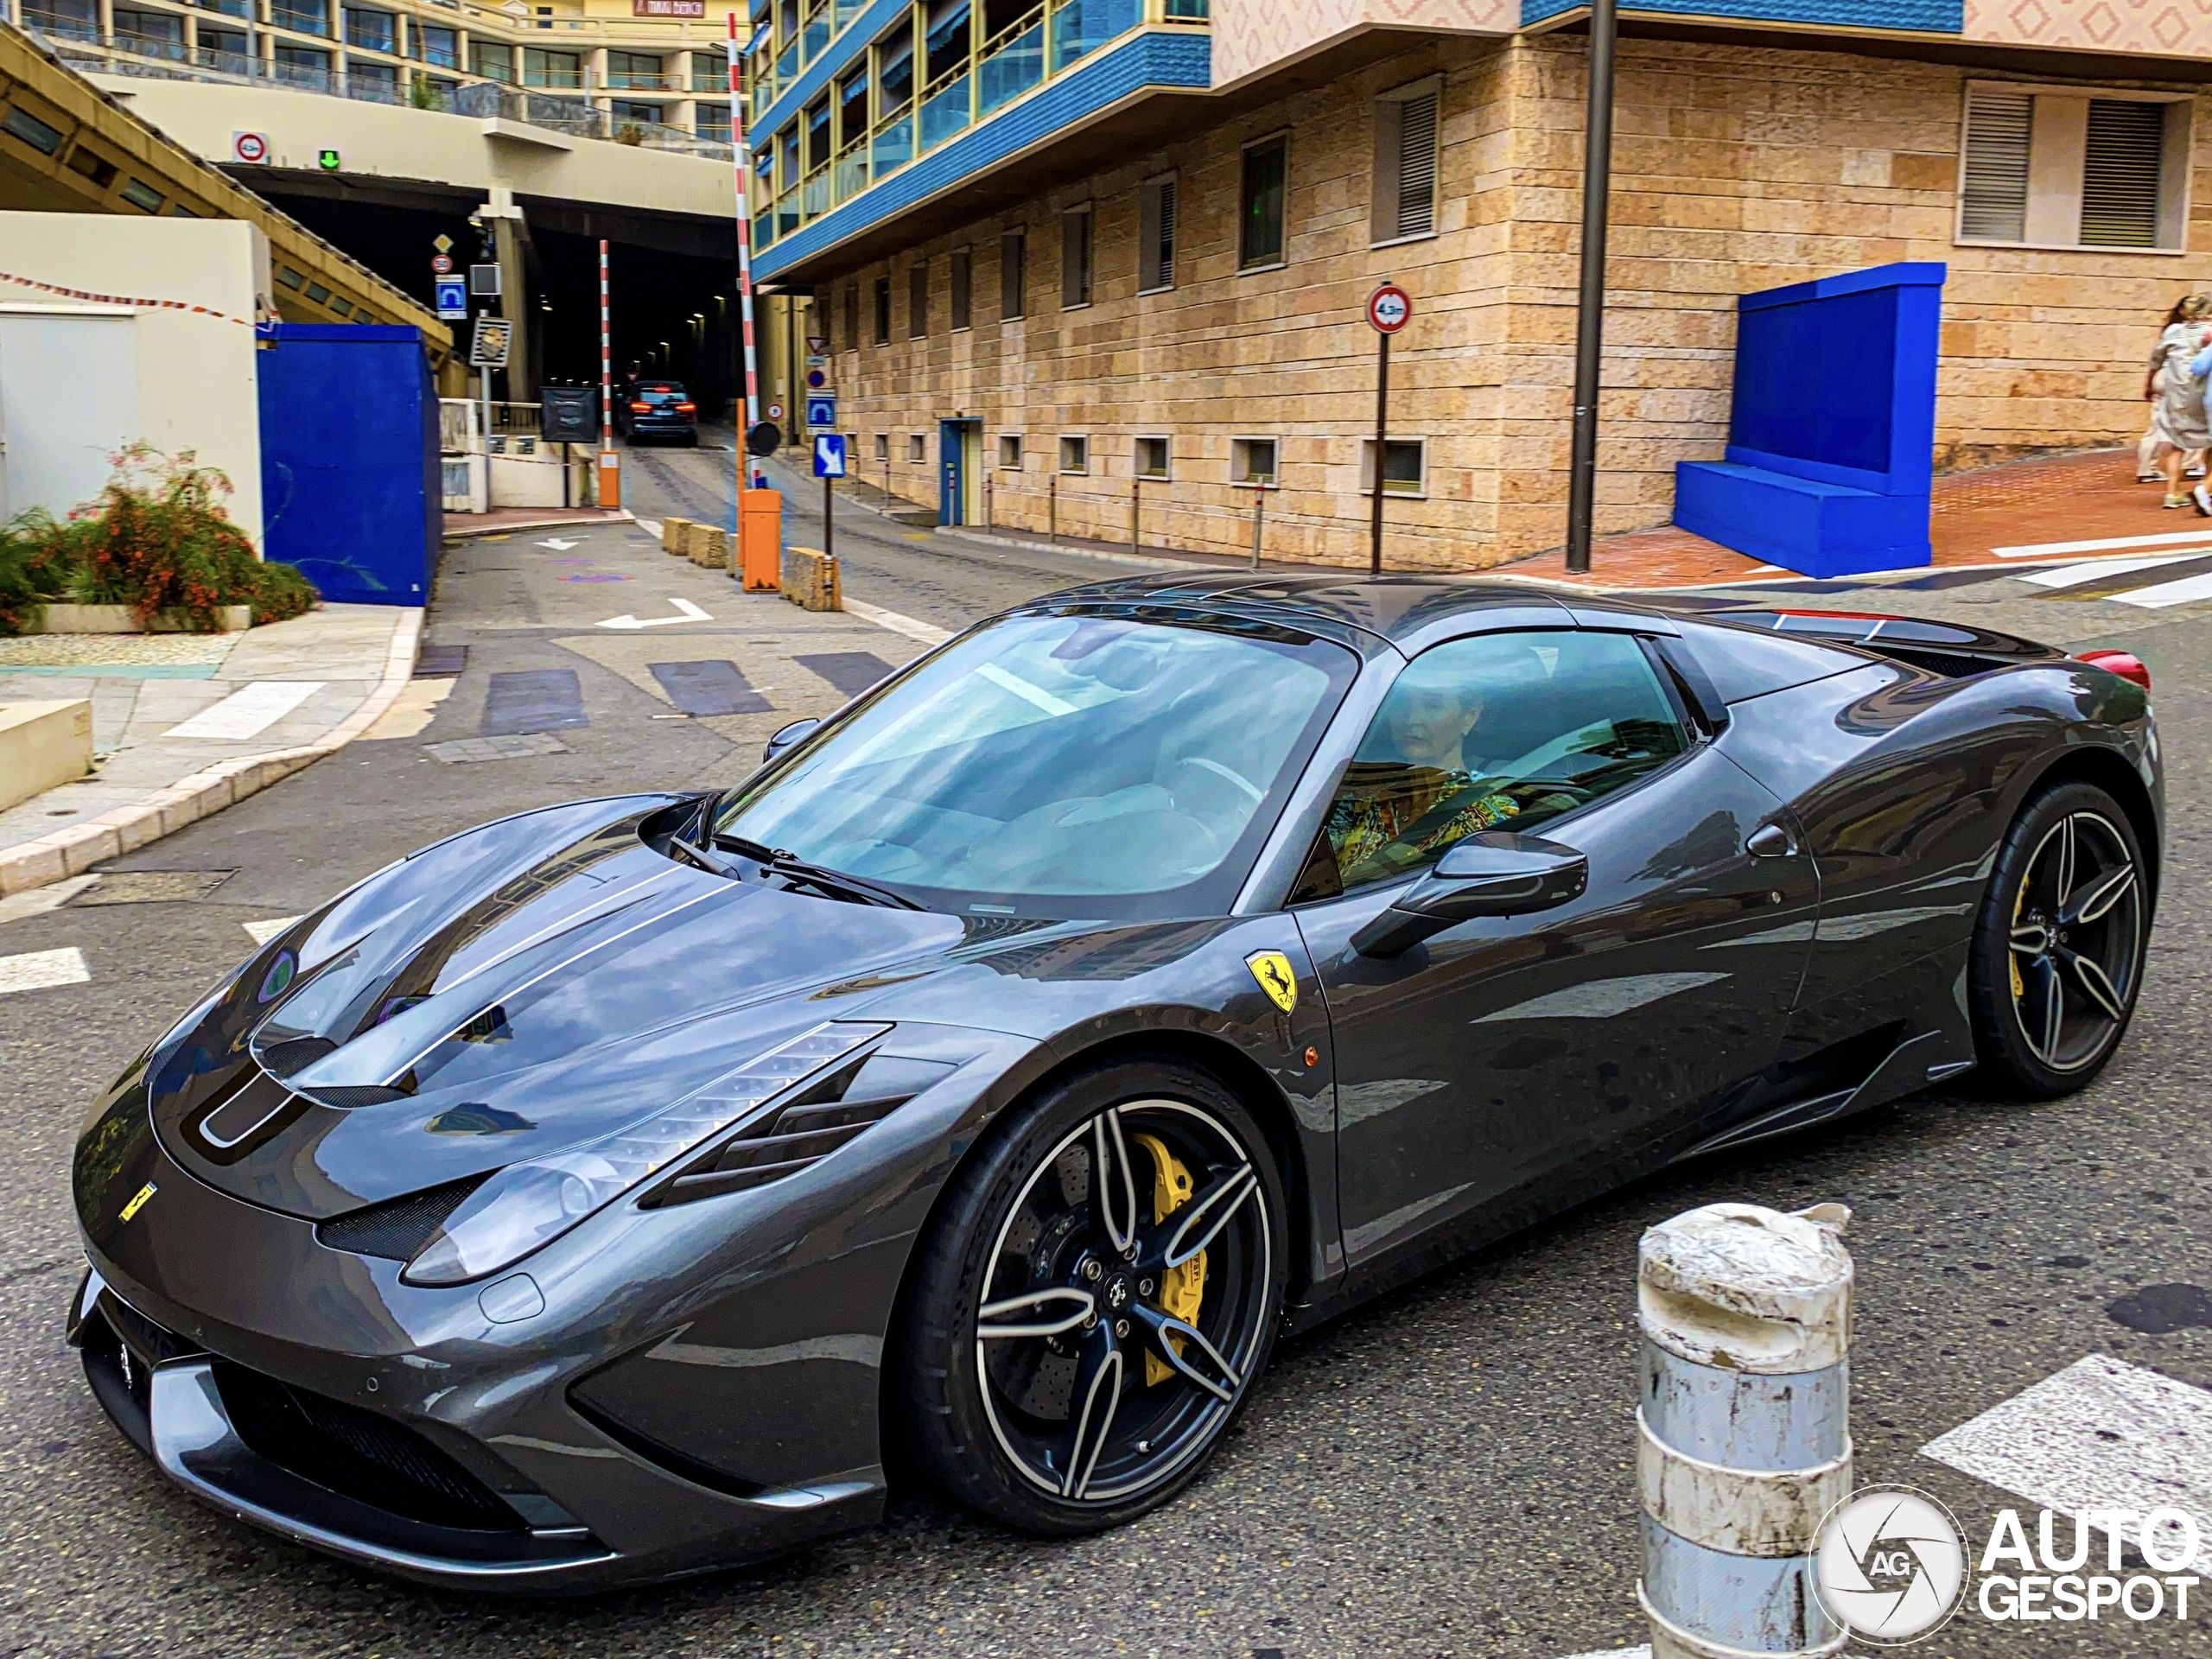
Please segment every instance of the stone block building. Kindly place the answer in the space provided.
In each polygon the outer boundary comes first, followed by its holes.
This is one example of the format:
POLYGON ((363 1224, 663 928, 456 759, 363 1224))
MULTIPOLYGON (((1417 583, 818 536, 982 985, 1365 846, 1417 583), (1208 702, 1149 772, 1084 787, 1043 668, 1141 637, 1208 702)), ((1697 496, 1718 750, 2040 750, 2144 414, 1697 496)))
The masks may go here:
MULTIPOLYGON (((1563 541, 1586 59, 1586 12, 1525 0, 880 0, 754 92, 762 276, 794 297, 862 475, 940 506, 942 518, 1104 538, 1144 541, 1229 553, 1249 550, 1259 485, 1269 556, 1362 564, 1379 470, 1394 568, 1482 568, 1563 541), (1386 278, 1413 294, 1414 319, 1394 343, 1388 444, 1374 454, 1376 349, 1363 302, 1386 278)), ((2133 440, 2144 425, 2143 362, 2168 308, 2212 279, 2212 0, 2035 0, 2005 9, 1942 0, 1735 0, 1725 18, 1638 9, 1624 16, 1617 99, 1598 525, 1601 534, 1667 523, 1677 461, 1719 458, 1726 440, 1738 295, 1895 261, 1945 262, 1936 465, 1946 469, 2133 440)), ((1817 354, 1802 365, 1808 398, 1834 366, 1817 354)))

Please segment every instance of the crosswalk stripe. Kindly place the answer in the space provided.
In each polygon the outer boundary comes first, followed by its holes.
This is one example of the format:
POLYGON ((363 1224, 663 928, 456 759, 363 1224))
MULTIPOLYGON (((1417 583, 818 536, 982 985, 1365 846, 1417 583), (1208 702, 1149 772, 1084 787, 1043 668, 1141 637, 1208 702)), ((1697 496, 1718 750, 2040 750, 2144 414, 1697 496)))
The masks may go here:
POLYGON ((2124 537, 1993 548, 1992 553, 2005 559, 2060 556, 2068 554, 2125 550, 2133 548, 2168 547, 2196 543, 2212 551, 2212 529, 2200 528, 2195 531, 2124 537))
POLYGON ((2103 596, 2115 602, 2145 608, 2161 608, 2212 598, 2212 572, 2207 572, 2171 582, 2103 596))
POLYGON ((292 711, 322 688, 323 682, 252 682, 165 732, 162 736, 238 741, 249 740, 292 711))
POLYGON ((2092 561, 2021 573, 2016 579, 2043 588, 2060 590, 2145 570, 2188 562, 2205 556, 2194 551, 2092 561))
POLYGON ((74 946, 61 949, 0 957, 0 995, 88 982, 91 977, 80 950, 74 946))
MULTIPOLYGON (((2126 1508, 2141 1514, 2158 1507, 2183 1510, 2197 1521, 2199 1551, 2194 1571, 2212 1574, 2212 1393, 2101 1354, 2093 1353, 1922 1446, 1922 1454, 2043 1508, 2078 1517, 2086 1510, 2126 1508)), ((2183 1529, 2168 1526, 2160 1554, 2171 1559, 2183 1529)))

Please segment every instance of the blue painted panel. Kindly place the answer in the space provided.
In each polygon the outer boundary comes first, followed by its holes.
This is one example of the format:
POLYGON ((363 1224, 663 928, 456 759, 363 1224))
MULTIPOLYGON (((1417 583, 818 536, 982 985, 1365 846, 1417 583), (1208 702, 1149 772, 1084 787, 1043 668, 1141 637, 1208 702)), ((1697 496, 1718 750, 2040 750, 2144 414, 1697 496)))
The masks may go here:
POLYGON ((1202 88, 1210 85, 1210 39, 1201 34, 1141 33, 1093 57, 1074 71, 755 256, 755 273, 766 279, 1147 87, 1202 88))
POLYGON ((279 324, 258 327, 257 372, 266 556, 297 565, 328 601, 417 606, 426 604, 442 528, 437 404, 420 336, 412 327, 279 324))
MULTIPOLYGON (((1637 0, 1621 9, 1624 14, 1664 14, 1802 23, 1827 23, 1853 28, 1955 35, 1963 33, 1963 0, 1637 0)), ((1522 24, 1524 29, 1552 17, 1584 10, 1588 0, 1522 0, 1522 24)))

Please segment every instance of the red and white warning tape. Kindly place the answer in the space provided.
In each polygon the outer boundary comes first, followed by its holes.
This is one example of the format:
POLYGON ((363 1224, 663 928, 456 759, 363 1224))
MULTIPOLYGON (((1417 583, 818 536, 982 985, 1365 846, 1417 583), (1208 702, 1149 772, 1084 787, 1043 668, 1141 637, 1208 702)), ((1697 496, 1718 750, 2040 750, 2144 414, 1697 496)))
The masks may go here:
POLYGON ((185 302, 124 296, 78 289, 0 271, 0 281, 58 296, 90 302, 187 312, 251 327, 253 322, 205 306, 185 302))

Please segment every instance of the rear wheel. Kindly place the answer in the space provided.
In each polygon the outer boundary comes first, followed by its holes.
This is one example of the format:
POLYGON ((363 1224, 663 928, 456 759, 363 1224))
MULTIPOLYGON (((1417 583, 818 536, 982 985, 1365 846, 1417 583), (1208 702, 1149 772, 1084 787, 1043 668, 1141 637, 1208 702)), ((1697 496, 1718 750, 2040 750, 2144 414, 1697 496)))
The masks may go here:
POLYGON ((902 1319, 903 1406, 910 1446, 938 1484, 984 1514, 1026 1531, 1071 1535, 1120 1524, 1165 1503, 1188 1484, 1252 1389, 1272 1348, 1286 1271, 1285 1205, 1281 1179, 1261 1131, 1237 1098, 1210 1073, 1177 1062, 1109 1065, 1072 1076, 1012 1116, 956 1182, 908 1285, 902 1319))
POLYGON ((1982 1065, 2006 1091, 2031 1099, 2059 1096, 2085 1086, 2107 1065, 2132 1018, 2141 980, 2150 915, 2145 861, 2132 823, 2113 798, 2091 784, 2072 782, 2045 791, 2024 806, 1999 850, 1974 935, 1969 976, 1977 1047, 1982 1065))

